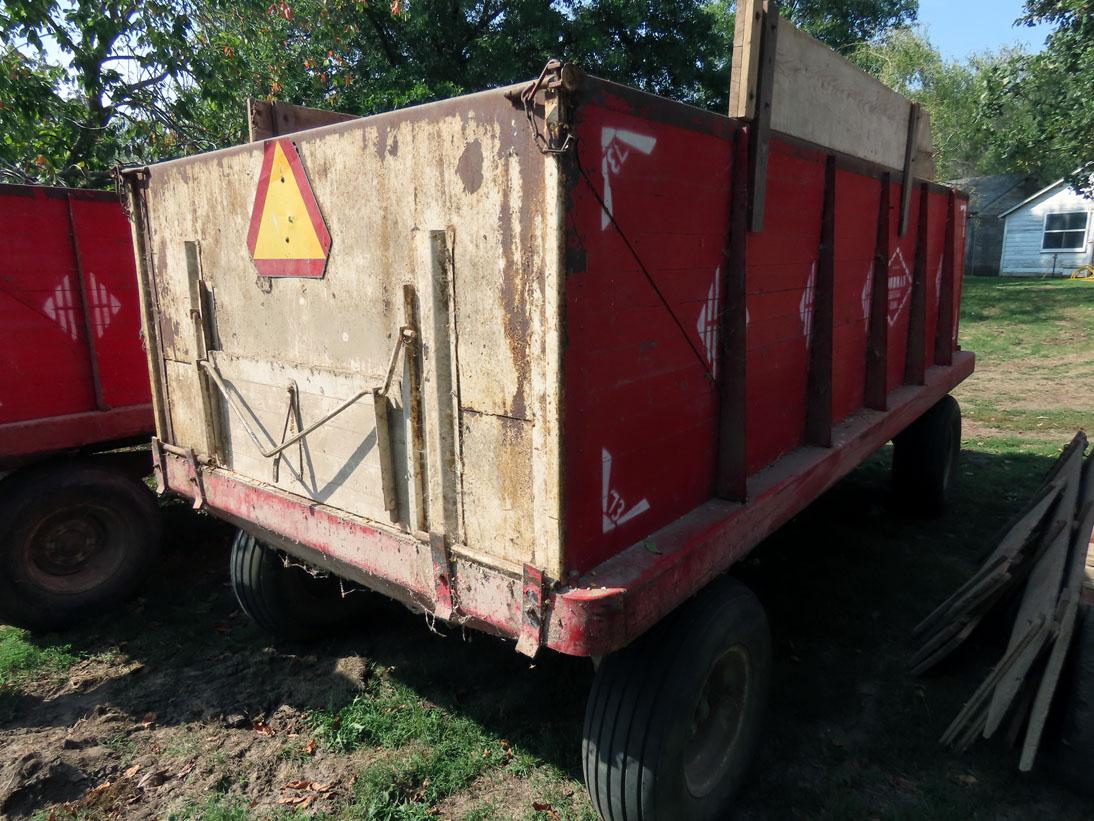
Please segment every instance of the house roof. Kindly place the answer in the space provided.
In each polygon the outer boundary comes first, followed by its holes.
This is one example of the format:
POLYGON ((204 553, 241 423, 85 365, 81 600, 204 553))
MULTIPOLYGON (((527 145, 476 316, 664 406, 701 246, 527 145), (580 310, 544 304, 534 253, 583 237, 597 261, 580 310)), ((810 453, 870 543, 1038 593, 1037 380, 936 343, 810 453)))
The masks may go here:
POLYGON ((998 216, 1002 219, 1006 217, 1013 212, 1038 199, 1047 193, 1056 189, 1066 184, 1066 179, 1060 179, 1038 191, 1005 211, 998 216))
POLYGON ((952 181, 948 184, 968 192, 970 212, 991 216, 992 210, 1006 207, 1013 195, 1025 196, 1032 179, 1023 174, 992 174, 985 176, 971 176, 952 181))

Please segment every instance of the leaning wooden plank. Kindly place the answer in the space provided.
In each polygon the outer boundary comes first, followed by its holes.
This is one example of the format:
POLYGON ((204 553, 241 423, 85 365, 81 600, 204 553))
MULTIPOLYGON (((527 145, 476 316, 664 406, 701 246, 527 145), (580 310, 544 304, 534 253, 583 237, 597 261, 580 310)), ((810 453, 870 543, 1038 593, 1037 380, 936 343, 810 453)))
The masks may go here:
POLYGON ((1009 582, 989 592, 962 621, 962 628, 931 653, 913 666, 912 675, 920 675, 933 667, 949 655, 968 639, 979 625, 987 613, 1005 594, 1010 586, 1009 582))
POLYGON ((918 675, 920 666, 924 659, 931 657, 940 648, 961 632, 969 622, 969 616, 945 623, 937 632, 933 634, 917 649, 909 660, 909 664, 914 674, 918 675))
POLYGON ((1020 551, 1024 550, 1062 489, 1062 483, 1054 483, 1047 486, 1039 500, 1028 507, 1026 514, 1016 521, 978 571, 964 584, 913 629, 913 636, 918 636, 931 630, 958 611, 962 600, 971 590, 975 589, 1000 566, 1016 558, 1020 551))
POLYGON ((293 105, 287 103, 247 100, 249 135, 249 141, 253 142, 294 133, 305 130, 358 118, 352 115, 293 105))
POLYGON ((1031 770, 1038 750, 1051 704, 1071 641, 1078 615, 1087 551, 1094 523, 1094 458, 1087 460, 1083 470, 1082 493, 1079 505, 1081 517, 1071 535, 1069 563, 1065 588, 1061 597, 1062 611, 1057 624, 1057 634, 1031 710, 1029 726, 1023 746, 1019 769, 1025 772, 1031 770))
POLYGON ((1071 642, 1079 610, 1078 598, 1068 598, 1063 604, 1063 612, 1057 626, 1057 632, 1045 671, 1040 681, 1030 714, 1029 724, 1023 746, 1019 766, 1020 771, 1028 772, 1032 769, 1040 744, 1052 699, 1057 687, 1065 658, 1071 642))
POLYGON ((991 577, 1000 567, 1009 562, 1009 558, 1005 556, 996 556, 980 567, 975 574, 918 624, 914 628, 912 633, 913 637, 918 637, 929 633, 937 629, 959 611, 958 604, 970 591, 975 589, 987 579, 991 577))
POLYGON ((1023 632, 1016 646, 1005 654, 965 704, 940 738, 940 742, 945 745, 952 744, 974 716, 988 701, 996 685, 1007 673, 1015 658, 1036 642, 1042 641, 1047 632, 1045 621, 1038 621, 1023 632))
MULTIPOLYGON (((1058 481, 1062 469, 1069 461, 1072 454, 1077 450, 1085 450, 1087 443, 1087 438, 1083 432, 1079 431, 1063 449, 1043 479, 1041 484, 1024 507, 1016 513, 998 532, 998 536, 991 543, 996 544, 1001 542, 1008 532, 1027 516, 1035 505, 1039 504, 1050 485, 1056 484, 1062 486, 1058 481)), ((997 550, 993 549, 986 556, 994 554, 997 550)))
MULTIPOLYGON (((797 29, 784 19, 780 24, 777 52, 773 98, 772 129, 836 151, 876 163, 897 171, 903 169, 909 130, 910 102, 823 44, 797 29)), ((935 176, 929 117, 923 111, 917 131, 911 177, 930 180, 935 176)))
MULTIPOLYGON (((1055 616, 1068 554, 1070 528, 1065 526, 1052 540, 1045 553, 1032 569, 1018 613, 1008 650, 1014 647, 1021 632, 1039 616, 1047 622, 1055 616)), ((1022 682, 1035 660, 1041 648, 1029 648, 1016 660, 1010 673, 1000 681, 993 695, 984 736, 989 738, 998 728, 1022 682)), ((1082 450, 1075 450, 1060 476, 1066 483, 1056 514, 1056 522, 1070 523, 1074 515, 1079 494, 1082 463, 1082 450)))
POLYGON ((752 119, 755 115, 756 93, 763 12, 766 0, 740 0, 737 5, 731 66, 729 117, 752 119))

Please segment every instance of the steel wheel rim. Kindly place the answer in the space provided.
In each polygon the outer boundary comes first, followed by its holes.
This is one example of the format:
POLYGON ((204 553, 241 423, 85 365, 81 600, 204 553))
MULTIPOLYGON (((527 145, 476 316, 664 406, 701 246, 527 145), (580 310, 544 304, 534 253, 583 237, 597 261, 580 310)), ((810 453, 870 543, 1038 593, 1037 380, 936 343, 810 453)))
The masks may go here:
POLYGON ((37 586, 55 593, 78 594, 99 586, 115 572, 124 559, 125 523, 112 509, 92 504, 81 504, 54 512, 42 518, 31 530, 25 542, 22 565, 27 578, 37 586))
POLYGON ((688 791, 694 798, 703 798, 710 793, 724 780, 743 728, 746 705, 751 692, 752 667, 750 658, 744 646, 735 645, 719 656, 711 666, 692 713, 684 754, 684 776, 688 791))

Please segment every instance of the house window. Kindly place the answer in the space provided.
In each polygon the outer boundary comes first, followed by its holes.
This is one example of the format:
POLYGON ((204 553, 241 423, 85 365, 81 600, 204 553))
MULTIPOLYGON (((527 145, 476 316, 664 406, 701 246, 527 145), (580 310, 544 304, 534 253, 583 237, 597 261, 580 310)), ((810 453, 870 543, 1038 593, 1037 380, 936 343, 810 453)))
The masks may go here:
POLYGON ((1085 246, 1089 212, 1068 212, 1049 214, 1045 216, 1042 250, 1047 251, 1075 251, 1082 250, 1085 246))

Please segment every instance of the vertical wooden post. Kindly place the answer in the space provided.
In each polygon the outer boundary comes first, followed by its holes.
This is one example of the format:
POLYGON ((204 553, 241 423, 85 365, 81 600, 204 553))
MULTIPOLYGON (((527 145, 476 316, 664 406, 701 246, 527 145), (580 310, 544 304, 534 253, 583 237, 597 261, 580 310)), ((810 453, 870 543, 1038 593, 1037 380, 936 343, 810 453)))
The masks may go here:
POLYGON ((813 313, 811 324, 807 403, 804 444, 832 447, 832 392, 834 299, 836 181, 836 161, 834 155, 829 155, 826 162, 825 177, 825 189, 818 261, 815 278, 813 313))
POLYGON ((954 279, 955 269, 956 197, 952 189, 948 195, 944 246, 942 260, 942 270, 935 341, 934 362, 939 365, 951 365, 953 357, 954 315, 954 279))
POLYGON ((924 182, 920 188, 920 200, 917 229, 916 252, 913 270, 912 288, 910 297, 909 324, 904 380, 905 384, 920 385, 925 384, 926 358, 926 339, 925 335, 926 317, 926 273, 928 244, 929 202, 928 186, 924 182))
POLYGON ((877 234, 872 274, 871 302, 869 309, 868 333, 866 359, 864 404, 868 409, 887 410, 888 308, 888 276, 890 257, 890 221, 892 180, 890 173, 884 173, 881 178, 881 186, 877 226, 877 234))
POLYGON ((109 410, 104 398, 96 342, 96 329, 88 299, 87 284, 84 278, 86 273, 82 261, 71 193, 65 195, 74 267, 75 289, 80 306, 95 404, 99 411, 109 410))
POLYGON ((746 294, 749 144, 749 134, 739 129, 734 136, 729 217, 729 241, 723 286, 724 306, 721 316, 718 371, 719 407, 716 494, 719 498, 744 502, 747 496, 746 400, 747 327, 746 294))
POLYGON ((750 230, 757 233, 763 229, 766 194, 766 186, 772 111, 772 103, 779 16, 778 5, 774 2, 765 2, 762 36, 759 48, 759 62, 754 125, 751 132, 752 144, 749 184, 750 199, 749 210, 750 230))
POLYGON ((903 236, 907 231, 911 198, 914 185, 913 164, 918 136, 920 113, 920 105, 916 103, 910 103, 905 155, 904 160, 899 235, 903 236))

